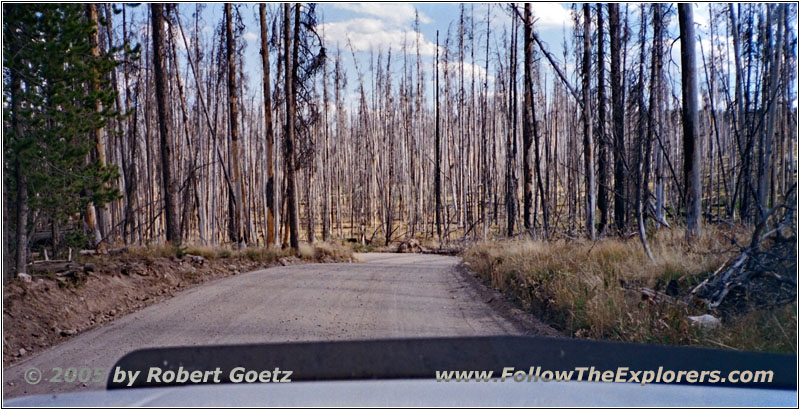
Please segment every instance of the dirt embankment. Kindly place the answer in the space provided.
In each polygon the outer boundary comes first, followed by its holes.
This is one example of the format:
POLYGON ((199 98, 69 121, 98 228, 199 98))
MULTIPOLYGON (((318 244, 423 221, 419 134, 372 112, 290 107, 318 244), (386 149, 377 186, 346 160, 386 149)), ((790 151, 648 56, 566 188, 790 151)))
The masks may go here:
POLYGON ((91 328, 170 297, 177 292, 197 284, 224 277, 274 266, 317 261, 324 262, 351 261, 351 254, 333 254, 318 251, 302 254, 298 257, 284 252, 246 252, 236 253, 227 252, 224 256, 205 257, 197 255, 168 256, 156 253, 128 252, 117 255, 84 257, 76 261, 33 265, 31 281, 13 280, 3 287, 3 365, 7 366, 34 352, 41 351, 91 328))

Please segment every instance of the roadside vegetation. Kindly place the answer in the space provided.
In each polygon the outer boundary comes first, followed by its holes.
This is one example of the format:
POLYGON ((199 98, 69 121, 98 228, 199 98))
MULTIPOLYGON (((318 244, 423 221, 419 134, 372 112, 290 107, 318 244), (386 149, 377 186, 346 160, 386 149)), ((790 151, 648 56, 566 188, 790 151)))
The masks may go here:
POLYGON ((29 266, 30 276, 23 276, 8 282, 3 288, 3 333, 4 337, 3 364, 9 364, 96 326, 171 297, 177 292, 207 281, 274 266, 314 262, 353 262, 351 248, 334 243, 301 244, 299 250, 256 247, 234 250, 230 248, 157 246, 135 247, 112 249, 106 254, 78 254, 71 260, 38 261, 29 266))
MULTIPOLYGON (((512 240, 477 244, 464 253, 464 260, 490 286, 506 293, 523 308, 570 336, 586 338, 675 345, 692 345, 734 349, 793 353, 797 352, 797 298, 779 288, 765 286, 763 282, 756 290, 761 296, 748 291, 729 295, 726 304, 714 309, 704 307, 701 301, 691 295, 691 290, 741 251, 738 243, 746 243, 749 233, 742 228, 708 227, 690 249, 682 239, 685 233, 679 228, 661 230, 653 234, 650 245, 655 261, 649 261, 638 239, 603 238, 597 241, 563 239, 550 241, 512 240), (718 323, 699 324, 689 318, 706 314, 722 320, 718 323)), ((787 258, 796 261, 796 242, 788 248, 787 258)), ((794 268, 776 274, 796 275, 795 261, 794 268)))
POLYGON ((452 242, 444 244, 434 238, 422 236, 410 237, 406 235, 388 242, 382 236, 377 236, 370 240, 365 240, 361 242, 354 238, 350 238, 342 242, 343 245, 349 247, 353 252, 362 253, 369 253, 373 252, 382 253, 424 253, 428 252, 433 253, 453 253, 462 249, 461 247, 455 248, 452 242))
POLYGON ((140 248, 136 248, 135 252, 139 252, 144 255, 169 256, 182 257, 186 255, 200 256, 209 260, 246 258, 252 261, 271 263, 283 258, 295 257, 305 261, 320 262, 339 262, 352 260, 353 252, 351 248, 335 242, 324 242, 311 244, 301 242, 297 251, 292 248, 280 248, 255 246, 247 247, 241 250, 234 250, 228 247, 191 246, 187 247, 157 246, 140 248))

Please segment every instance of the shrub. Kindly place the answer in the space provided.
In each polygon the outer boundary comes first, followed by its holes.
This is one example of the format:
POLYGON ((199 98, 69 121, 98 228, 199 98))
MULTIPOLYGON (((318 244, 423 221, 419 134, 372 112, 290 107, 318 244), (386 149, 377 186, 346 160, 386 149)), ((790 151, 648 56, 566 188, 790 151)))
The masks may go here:
POLYGON ((192 255, 201 256, 206 259, 211 260, 215 259, 217 256, 217 249, 209 247, 203 246, 194 246, 186 248, 186 254, 192 255))
POLYGON ((691 307, 662 303, 655 304, 642 299, 640 288, 653 288, 662 292, 672 280, 679 286, 681 294, 687 294, 692 286, 707 276, 732 256, 737 249, 731 242, 744 243, 746 236, 745 230, 708 227, 690 250, 683 240, 684 232, 679 228, 659 230, 649 239, 655 262, 648 261, 637 238, 628 239, 606 238, 593 242, 585 240, 555 240, 551 242, 524 240, 479 243, 464 253, 464 259, 492 286, 513 296, 522 307, 536 314, 557 328, 572 336, 638 342, 687 345, 726 346, 751 349, 796 352, 797 318, 782 307, 777 313, 750 313, 747 317, 726 319, 725 325, 712 332, 703 332, 689 324, 686 316, 705 313, 691 307))
POLYGON ((243 255, 250 260, 255 261, 269 263, 275 262, 279 256, 279 251, 275 249, 271 248, 261 247, 250 247, 243 250, 243 255))

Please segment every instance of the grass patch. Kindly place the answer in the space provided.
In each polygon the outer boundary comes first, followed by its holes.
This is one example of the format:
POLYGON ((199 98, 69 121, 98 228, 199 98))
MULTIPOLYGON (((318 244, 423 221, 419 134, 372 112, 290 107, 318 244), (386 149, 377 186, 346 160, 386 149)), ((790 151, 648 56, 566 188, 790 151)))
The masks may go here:
POLYGON ((726 317, 722 326, 706 332, 689 323, 687 316, 706 313, 694 308, 663 303, 655 304, 642 299, 640 289, 645 286, 662 292, 678 290, 680 295, 687 295, 692 286, 702 280, 731 257, 738 249, 731 242, 744 243, 748 233, 741 229, 728 229, 708 227, 691 250, 685 245, 683 229, 659 230, 649 240, 656 262, 649 262, 638 239, 605 238, 594 242, 582 240, 556 240, 551 242, 520 240, 480 243, 465 251, 464 259, 493 287, 509 294, 525 309, 535 314, 565 333, 577 337, 675 345, 694 345, 792 353, 797 351, 796 337, 797 331, 796 302, 771 311, 756 311, 734 317, 726 317))
POLYGON ((159 245, 151 245, 136 247, 129 247, 127 251, 133 255, 142 257, 147 259, 154 258, 159 258, 182 257, 186 252, 186 248, 172 245, 165 245, 161 244, 159 245))
POLYGON ((257 247, 249 247, 241 251, 241 255, 250 260, 269 263, 275 262, 281 255, 281 251, 273 248, 257 247))
POLYGON ((152 245, 141 247, 132 247, 127 250, 133 255, 142 257, 147 260, 151 260, 155 258, 170 258, 174 257, 181 258, 186 255, 200 256, 208 260, 231 259, 248 259, 256 262, 273 263, 282 258, 295 256, 303 260, 317 262, 328 262, 351 261, 353 257, 353 249, 348 246, 331 242, 324 243, 320 242, 315 244, 301 243, 299 251, 295 252, 290 248, 283 249, 254 246, 248 247, 241 250, 234 250, 226 246, 218 247, 200 246, 177 247, 169 245, 152 245))
POLYGON ((216 259, 218 252, 222 249, 205 246, 191 246, 186 249, 186 254, 191 255, 200 256, 206 259, 211 260, 216 259))
POLYGON ((348 246, 333 242, 321 242, 312 244, 304 243, 300 243, 299 250, 296 254, 300 259, 321 262, 328 262, 349 261, 353 260, 354 249, 348 246))
POLYGON ((361 253, 369 253, 375 251, 374 247, 371 243, 367 243, 363 244, 359 242, 347 242, 346 244, 350 248, 352 252, 361 253))

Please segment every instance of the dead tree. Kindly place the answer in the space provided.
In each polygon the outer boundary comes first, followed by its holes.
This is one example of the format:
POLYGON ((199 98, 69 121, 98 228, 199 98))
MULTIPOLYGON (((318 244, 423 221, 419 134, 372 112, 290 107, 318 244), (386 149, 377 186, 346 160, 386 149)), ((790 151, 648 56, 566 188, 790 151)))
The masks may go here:
POLYGON ((231 222, 230 231, 230 240, 241 249, 245 241, 242 223, 244 208, 244 184, 240 175, 241 171, 239 154, 238 93, 235 59, 235 40, 233 32, 232 7, 230 3, 225 3, 226 27, 226 52, 228 67, 228 87, 229 121, 231 160, 231 180, 232 190, 230 198, 233 202, 233 213, 230 217, 231 222))
POLYGON ((598 144, 598 166, 597 203, 600 214, 599 219, 598 231, 602 236, 606 228, 608 221, 608 144, 606 129, 605 63, 604 26, 604 22, 602 4, 596 4, 597 24, 597 81, 598 127, 597 125, 598 134, 597 138, 598 144))
MULTIPOLYGON (((488 76, 484 76, 483 94, 484 100, 482 106, 481 131, 481 208, 482 235, 484 240, 488 239, 489 226, 490 224, 488 219, 487 210, 489 203, 490 195, 489 178, 489 160, 488 143, 489 139, 487 122, 489 121, 488 116, 488 76)), ((487 24, 486 37, 486 51, 485 72, 488 73, 489 63, 489 40, 491 32, 490 20, 491 14, 491 6, 487 4, 487 13, 486 20, 487 24)))
POLYGON ((702 197, 701 174, 702 170, 701 141, 698 132, 698 113, 696 68, 695 35, 693 13, 693 4, 681 2, 678 6, 678 13, 681 43, 681 69, 683 129, 684 135, 683 145, 684 157, 684 183, 687 230, 687 240, 700 236, 702 227, 701 210, 702 197))
POLYGON ((589 4, 585 3, 583 7, 584 28, 583 31, 583 63, 582 67, 583 89, 583 137, 584 159, 585 189, 586 200, 585 207, 585 225, 587 236, 590 240, 595 240, 595 205, 596 201, 595 194, 595 182, 594 155, 593 151, 594 147, 592 130, 591 97, 590 79, 591 67, 591 13, 589 4))
MULTIPOLYGON (((332 171, 329 167, 330 163, 329 132, 328 111, 329 100, 328 93, 328 82, 327 78, 328 70, 328 58, 326 57, 323 62, 322 72, 323 98, 324 122, 324 150, 322 158, 323 174, 323 190, 322 213, 322 240, 327 242, 330 238, 331 224, 331 177, 332 171)), ((323 28, 323 41, 322 46, 324 49, 324 25, 323 28)))
MULTIPOLYGON (((90 202, 87 209, 87 224, 90 231, 94 236, 95 244, 102 249, 104 247, 103 243, 106 233, 106 226, 108 223, 108 212, 104 206, 97 210, 94 203, 90 202)), ((86 5, 86 11, 87 17, 94 27, 94 29, 90 37, 90 42, 92 46, 91 54, 95 57, 100 57, 100 45, 99 32, 100 28, 97 4, 92 3, 86 5)), ((101 125, 93 128, 95 147, 95 155, 97 160, 103 167, 107 166, 105 129, 101 125)), ((95 72, 90 85, 94 91, 99 91, 100 85, 100 80, 95 72)), ((104 110, 99 100, 96 104, 96 111, 101 112, 104 110)))
POLYGON ((266 4, 262 3, 259 6, 259 13, 261 33, 261 49, 263 77, 263 85, 265 124, 266 142, 265 150, 267 162, 267 170, 266 195, 265 199, 266 205, 266 219, 267 229, 265 241, 267 246, 273 246, 275 243, 275 167, 273 154, 274 152, 274 133, 272 121, 272 109, 268 37, 268 32, 266 18, 266 4))
POLYGON ((160 139, 160 148, 162 168, 162 184, 163 190, 164 212, 166 223, 166 241, 175 245, 179 245, 181 241, 177 201, 177 187, 173 177, 172 151, 169 131, 170 113, 168 102, 167 76, 165 66, 165 40, 163 4, 150 4, 152 21, 153 57, 155 87, 158 116, 158 124, 160 139))
POLYGON ((778 25, 774 43, 767 39, 765 54, 768 58, 769 72, 765 71, 765 78, 764 83, 769 85, 764 88, 769 90, 768 96, 769 100, 764 99, 764 103, 767 107, 766 124, 760 136, 759 149, 757 196, 759 210, 762 218, 768 208, 768 193, 770 189, 772 161, 776 112, 778 104, 777 97, 779 92, 781 56, 784 22, 785 4, 779 5, 767 5, 768 16, 767 21, 768 26, 766 29, 768 33, 773 29, 769 26, 772 14, 777 14, 778 25))
POLYGON ((508 81, 509 85, 508 100, 508 126, 506 144, 506 185, 505 202, 507 215, 507 230, 506 235, 510 237, 514 235, 515 228, 515 224, 517 217, 517 195, 516 175, 514 163, 516 157, 517 123, 517 89, 516 85, 517 71, 517 19, 513 19, 511 31, 511 46, 509 56, 509 77, 508 81))
POLYGON ((616 228, 620 233, 625 229, 627 208, 626 203, 625 167, 624 102, 624 91, 622 87, 622 57, 619 4, 615 3, 608 3, 609 21, 610 47, 610 79, 612 107, 613 154, 614 168, 614 215, 616 228))
POLYGON ((291 30, 291 7, 290 3, 284 3, 284 51, 286 103, 285 158, 287 193, 287 209, 290 245, 295 250, 299 249, 299 219, 297 206, 296 177, 296 161, 294 149, 296 101, 296 81, 298 58, 297 59, 298 49, 300 5, 295 3, 294 34, 291 30))
POLYGON ((434 186, 435 206, 435 221, 437 236, 441 243, 442 238, 442 226, 441 228, 442 218, 441 189, 441 158, 440 135, 439 79, 438 67, 439 61, 439 36, 437 31, 435 57, 434 61, 435 83, 435 137, 435 156, 434 160, 435 166, 434 186))
POLYGON ((534 196, 533 168, 531 162, 533 159, 533 121, 532 117, 534 112, 532 93, 533 84, 532 61, 533 44, 532 37, 532 23, 533 25, 530 3, 525 3, 524 10, 524 68, 523 141, 523 185, 524 189, 523 196, 523 221, 525 229, 529 234, 532 233, 534 222, 533 208, 534 196))

